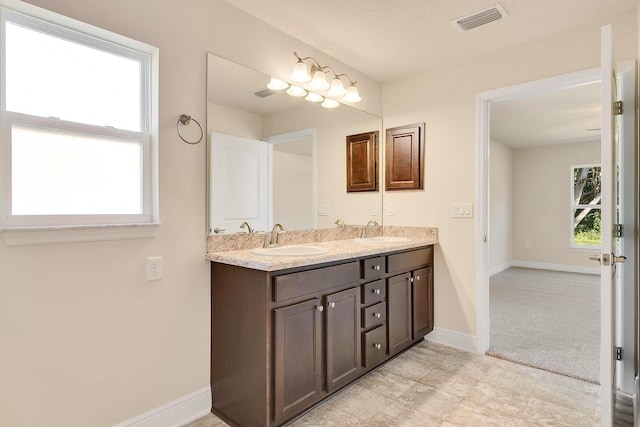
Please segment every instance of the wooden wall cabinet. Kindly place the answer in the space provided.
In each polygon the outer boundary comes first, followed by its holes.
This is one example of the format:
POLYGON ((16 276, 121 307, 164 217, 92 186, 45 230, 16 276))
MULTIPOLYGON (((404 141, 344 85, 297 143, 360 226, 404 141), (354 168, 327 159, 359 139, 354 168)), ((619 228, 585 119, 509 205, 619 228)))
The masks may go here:
POLYGON ((346 160, 347 192, 378 191, 378 147, 379 131, 373 131, 365 133, 346 136, 346 160))
POLYGON ((212 262, 211 317, 211 385, 213 401, 212 412, 233 426, 278 426, 286 423, 375 367, 421 340, 433 327, 433 248, 429 246, 373 256, 338 261, 320 266, 299 267, 275 272, 262 271, 212 262))
POLYGON ((425 123, 419 123, 410 125, 387 129, 386 134, 385 167, 385 190, 403 190, 424 189, 425 123))

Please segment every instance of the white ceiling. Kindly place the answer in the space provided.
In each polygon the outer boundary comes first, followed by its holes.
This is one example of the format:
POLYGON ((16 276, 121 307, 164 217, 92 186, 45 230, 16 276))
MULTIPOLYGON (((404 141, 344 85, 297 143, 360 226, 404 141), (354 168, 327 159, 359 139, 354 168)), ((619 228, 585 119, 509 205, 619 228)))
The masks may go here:
POLYGON ((495 0, 244 0, 224 0, 228 3, 343 62, 380 82, 386 82, 430 68, 545 38, 593 23, 604 24, 612 21, 610 17, 635 12, 638 6, 637 0, 500 0, 509 17, 466 32, 459 31, 451 21, 497 4, 495 0))

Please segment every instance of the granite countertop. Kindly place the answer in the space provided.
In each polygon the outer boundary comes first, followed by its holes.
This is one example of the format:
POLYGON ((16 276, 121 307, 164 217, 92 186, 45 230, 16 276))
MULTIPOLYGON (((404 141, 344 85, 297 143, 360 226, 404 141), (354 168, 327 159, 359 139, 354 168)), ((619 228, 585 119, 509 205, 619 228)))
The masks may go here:
POLYGON ((437 234, 427 236, 409 237, 409 241, 397 243, 359 243, 353 239, 347 239, 327 241, 316 241, 305 243, 299 245, 320 247, 328 249, 328 253, 310 256, 268 256, 255 254, 249 249, 215 252, 207 253, 207 260, 265 271, 274 271, 296 267, 305 266, 360 257, 364 257, 389 252, 421 247, 438 243, 437 234))

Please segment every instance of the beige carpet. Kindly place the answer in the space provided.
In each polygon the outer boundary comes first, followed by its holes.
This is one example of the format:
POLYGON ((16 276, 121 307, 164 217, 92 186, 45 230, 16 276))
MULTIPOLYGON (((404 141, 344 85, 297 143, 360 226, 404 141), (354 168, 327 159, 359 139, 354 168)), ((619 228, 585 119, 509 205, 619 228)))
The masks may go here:
POLYGON ((490 277, 490 348, 487 354, 542 369, 591 382, 597 383, 599 378, 600 327, 600 276, 594 275, 560 272, 513 267, 490 277))

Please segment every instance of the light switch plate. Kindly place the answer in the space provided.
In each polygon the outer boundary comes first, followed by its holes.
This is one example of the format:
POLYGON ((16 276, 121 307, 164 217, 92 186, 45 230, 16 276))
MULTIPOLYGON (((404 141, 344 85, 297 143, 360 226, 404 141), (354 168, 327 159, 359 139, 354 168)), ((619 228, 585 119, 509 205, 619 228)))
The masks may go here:
POLYGON ((329 205, 322 204, 317 206, 317 215, 320 216, 329 216, 330 214, 330 209, 329 205))
POLYGON ((452 217, 457 218, 473 218, 473 208, 472 203, 452 203, 452 217))

